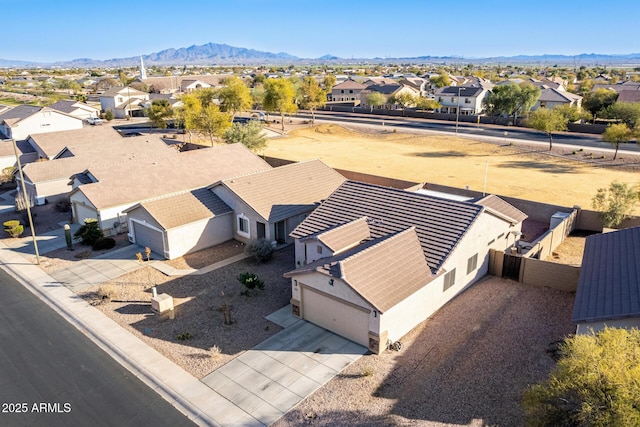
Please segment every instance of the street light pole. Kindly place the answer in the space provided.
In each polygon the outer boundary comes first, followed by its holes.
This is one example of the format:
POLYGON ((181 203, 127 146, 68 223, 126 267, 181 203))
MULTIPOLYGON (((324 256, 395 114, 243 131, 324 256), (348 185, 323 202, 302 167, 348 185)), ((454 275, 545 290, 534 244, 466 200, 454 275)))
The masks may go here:
POLYGON ((458 132, 459 112, 460 108, 460 98, 461 86, 458 86, 457 108, 456 111, 456 122, 455 133, 457 136, 458 132))

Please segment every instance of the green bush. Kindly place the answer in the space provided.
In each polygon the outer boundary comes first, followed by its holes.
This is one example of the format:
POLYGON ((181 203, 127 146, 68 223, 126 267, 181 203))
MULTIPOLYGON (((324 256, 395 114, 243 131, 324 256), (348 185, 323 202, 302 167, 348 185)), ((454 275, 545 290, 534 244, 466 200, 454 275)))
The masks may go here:
POLYGON ((108 109, 104 114, 104 118, 108 121, 114 120, 113 119, 114 117, 113 112, 110 108, 109 111, 108 109))
POLYGON ((89 245, 93 247, 96 242, 104 237, 102 230, 99 227, 98 220, 94 218, 86 218, 83 225, 74 233, 74 240, 80 240, 82 244, 89 245))
POLYGON ((113 238, 106 237, 108 238, 101 238, 97 240, 96 241, 92 246, 93 250, 112 249, 117 244, 113 238))
POLYGON ((188 332, 184 332, 177 335, 176 334, 176 339, 183 341, 191 339, 193 336, 188 332))
POLYGON ((249 296, 251 291, 257 288, 258 289, 263 290, 265 286, 264 282, 258 278, 258 276, 252 273, 246 272, 240 274, 237 278, 239 282, 245 286, 246 291, 242 292, 243 295, 249 296))
POLYGON ((269 241, 265 239, 252 240, 246 247, 245 252, 246 254, 251 256, 257 261, 261 262, 265 262, 269 261, 272 257, 273 253, 273 247, 269 241))
POLYGON ((14 238, 21 236, 24 231, 24 229, 23 225, 21 225, 19 220, 8 220, 10 221, 6 221, 3 223, 4 229, 4 231, 10 236, 14 238))

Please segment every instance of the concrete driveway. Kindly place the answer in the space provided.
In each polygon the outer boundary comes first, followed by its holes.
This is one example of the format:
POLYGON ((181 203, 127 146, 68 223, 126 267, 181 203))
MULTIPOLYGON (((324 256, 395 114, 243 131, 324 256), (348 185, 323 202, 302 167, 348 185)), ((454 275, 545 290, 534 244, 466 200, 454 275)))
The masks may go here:
MULTIPOLYGON (((285 315, 290 306, 280 311, 287 327, 282 331, 200 380, 225 398, 237 413, 237 408, 250 415, 262 424, 268 425, 274 422, 367 352, 366 348, 305 321, 285 315)), ((236 420, 229 419, 227 425, 235 425, 236 420)), ((221 414, 225 412, 225 407, 219 407, 221 414)))

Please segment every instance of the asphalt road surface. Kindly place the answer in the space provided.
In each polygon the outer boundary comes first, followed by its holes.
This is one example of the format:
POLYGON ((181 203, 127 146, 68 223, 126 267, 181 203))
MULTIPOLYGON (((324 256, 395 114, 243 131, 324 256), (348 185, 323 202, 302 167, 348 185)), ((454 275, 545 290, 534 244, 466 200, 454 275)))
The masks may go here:
POLYGON ((0 427, 25 426, 70 427, 81 426, 194 426, 192 422, 151 389, 111 358, 78 330, 4 271, 0 270, 0 403, 0 427))

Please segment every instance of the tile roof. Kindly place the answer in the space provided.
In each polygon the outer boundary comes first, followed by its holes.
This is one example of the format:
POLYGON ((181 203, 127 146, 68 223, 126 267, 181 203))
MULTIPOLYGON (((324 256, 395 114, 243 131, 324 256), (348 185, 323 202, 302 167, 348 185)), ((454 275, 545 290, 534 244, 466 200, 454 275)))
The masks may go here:
POLYGON ((476 204, 484 206, 490 212, 508 221, 512 224, 517 224, 525 220, 528 216, 524 213, 499 197, 495 195, 488 195, 473 202, 476 204))
POLYGON ((403 87, 402 85, 395 83, 393 84, 373 84, 366 87, 366 90, 373 92, 377 92, 386 95, 390 95, 394 93, 403 87))
POLYGON ((269 222, 275 222, 299 214, 307 212, 328 196, 346 180, 343 176, 319 160, 314 160, 305 162, 295 163, 251 174, 225 179, 218 185, 224 185, 246 203, 264 219, 269 222))
POLYGON ((303 238, 366 216, 371 233, 371 237, 375 239, 415 226, 427 263, 434 274, 438 272, 447 258, 480 214, 484 207, 470 203, 450 200, 354 181, 346 181, 290 234, 295 238, 303 238))
POLYGON ((420 241, 416 231, 416 226, 407 228, 372 241, 362 246, 333 257, 321 259, 313 263, 288 273, 284 276, 290 277, 300 273, 312 271, 317 271, 343 280, 375 308, 382 313, 386 311, 413 294, 435 278, 425 261, 420 241), (381 260, 403 260, 400 262, 381 262, 381 260))
POLYGON ((0 122, 5 121, 14 123, 21 120, 31 116, 36 113, 42 110, 44 108, 42 107, 26 105, 20 105, 3 112, 0 115, 0 122))
POLYGON ((351 89, 362 90, 366 88, 366 86, 353 80, 349 79, 346 80, 333 86, 332 90, 341 89, 351 89))
POLYGON ((607 233, 591 235, 586 238, 585 246, 573 311, 572 320, 577 323, 632 317, 640 317, 640 226, 607 233))
POLYGON ((574 102, 578 100, 582 99, 582 97, 578 95, 573 94, 569 92, 565 92, 552 88, 542 88, 540 96, 537 101, 558 102, 574 102))
POLYGON ((357 219, 335 227, 320 233, 316 236, 319 241, 329 248, 332 252, 337 253, 354 246, 360 243, 364 240, 368 240, 371 236, 366 216, 357 219))
MULTIPOLYGON (((163 144, 165 148, 176 155, 148 156, 133 154, 116 164, 105 166, 101 163, 90 167, 89 170, 100 182, 80 186, 74 191, 81 191, 91 202, 98 209, 140 202, 165 195, 198 188, 206 186, 230 176, 236 176, 241 173, 262 171, 272 169, 267 163, 241 144, 224 145, 179 153, 163 144)), ((148 138, 144 136, 123 138, 126 141, 148 138)))
POLYGON ((29 142, 40 150, 47 158, 53 158, 58 154, 66 147, 77 147, 83 145, 101 145, 108 144, 113 141, 122 139, 118 132, 110 126, 93 126, 80 129, 66 131, 50 132, 30 135, 29 142))
POLYGON ((232 209, 210 190, 206 188, 202 188, 185 192, 165 197, 142 203, 126 210, 128 212, 141 206, 145 210, 166 230, 177 227, 197 221, 210 218, 227 213, 232 212, 232 209))
POLYGON ((148 93, 140 91, 130 87, 126 86, 117 86, 109 89, 101 94, 100 97, 114 97, 117 95, 128 96, 139 96, 148 95, 148 93))
POLYGON ((628 102, 639 103, 640 101, 640 90, 635 89, 629 90, 624 90, 620 91, 619 95, 616 102, 628 102))
POLYGON ((196 79, 212 86, 221 86, 223 80, 230 76, 226 74, 217 74, 213 75, 199 75, 177 76, 151 77, 142 80, 142 82, 152 87, 153 91, 176 90, 180 89, 183 80, 192 80, 196 79))
POLYGON ((448 96, 457 96, 466 97, 474 97, 478 96, 485 90, 481 87, 463 86, 448 86, 438 89, 435 93, 435 95, 448 96))

